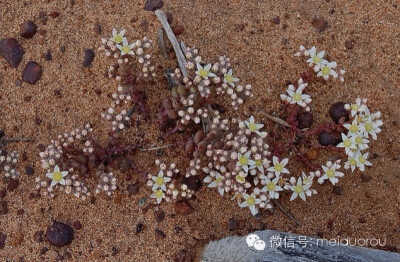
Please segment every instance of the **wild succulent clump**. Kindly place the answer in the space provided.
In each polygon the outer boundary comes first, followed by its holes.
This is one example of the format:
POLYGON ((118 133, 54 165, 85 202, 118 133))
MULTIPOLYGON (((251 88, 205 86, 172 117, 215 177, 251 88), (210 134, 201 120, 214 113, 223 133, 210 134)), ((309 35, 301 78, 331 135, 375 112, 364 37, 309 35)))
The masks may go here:
POLYGON ((108 77, 116 79, 119 83, 117 90, 112 96, 113 101, 107 111, 101 114, 103 118, 111 122, 112 126, 112 133, 124 129, 129 123, 132 114, 137 105, 144 116, 148 118, 148 111, 145 106, 146 98, 145 88, 147 83, 153 80, 155 74, 155 70, 151 60, 151 55, 146 52, 151 46, 151 41, 145 37, 141 40, 136 40, 129 44, 125 34, 125 30, 121 30, 119 34, 115 28, 112 32, 112 36, 109 40, 102 38, 102 45, 98 50, 104 50, 107 57, 115 58, 116 63, 108 67, 108 77))
POLYGON ((137 40, 130 44, 125 36, 125 29, 118 33, 114 28, 110 40, 102 39, 102 45, 99 49, 105 51, 106 56, 116 59, 116 63, 108 68, 108 77, 116 79, 119 83, 117 91, 111 95, 113 100, 106 112, 101 113, 101 117, 111 122, 111 130, 108 134, 108 141, 106 145, 99 144, 97 139, 92 136, 92 128, 88 123, 83 130, 77 129, 60 136, 56 140, 52 140, 50 144, 45 151, 40 153, 42 168, 46 171, 46 176, 36 178, 37 190, 44 189, 44 194, 54 198, 56 191, 61 191, 86 199, 93 192, 97 194, 103 192, 111 197, 117 186, 117 180, 115 167, 119 157, 123 156, 130 163, 129 157, 138 147, 134 145, 130 145, 119 136, 119 132, 130 125, 131 116, 137 106, 147 118, 148 114, 145 104, 146 100, 145 85, 155 77, 154 68, 150 61, 151 56, 145 52, 151 45, 151 41, 145 37, 141 40, 137 40), (90 190, 86 184, 88 178, 97 178, 97 185, 90 190))
POLYGON ((215 97, 221 94, 226 94, 230 98, 232 106, 236 109, 244 102, 245 97, 252 97, 251 85, 243 85, 239 84, 239 79, 233 75, 233 70, 230 63, 230 59, 224 56, 220 57, 218 62, 213 64, 204 62, 198 53, 198 49, 193 47, 184 49, 185 56, 187 60, 186 67, 188 73, 185 77, 178 67, 171 75, 172 81, 171 98, 163 101, 158 117, 161 131, 168 135, 178 131, 183 131, 188 124, 193 123, 198 124, 201 122, 206 123, 218 115, 219 111, 215 109, 215 97))
POLYGON ((20 174, 16 169, 16 165, 19 157, 19 155, 16 151, 10 152, 5 151, 7 150, 0 150, 0 172, 4 172, 4 176, 7 177, 11 177, 9 178, 15 179, 19 178, 20 174))

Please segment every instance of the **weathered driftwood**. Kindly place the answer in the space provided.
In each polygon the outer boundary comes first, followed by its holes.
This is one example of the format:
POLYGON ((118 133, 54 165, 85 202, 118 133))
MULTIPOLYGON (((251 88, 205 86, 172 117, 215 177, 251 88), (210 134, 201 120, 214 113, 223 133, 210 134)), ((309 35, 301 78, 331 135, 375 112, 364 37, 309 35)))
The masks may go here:
POLYGON ((354 246, 354 240, 349 242, 352 245, 329 244, 327 240, 312 238, 270 230, 255 232, 266 245, 264 251, 257 251, 254 247, 249 247, 246 243, 246 236, 242 237, 228 237, 215 242, 209 243, 205 248, 202 255, 202 262, 221 262, 225 261, 234 262, 238 261, 249 262, 255 261, 270 262, 395 262, 400 261, 400 254, 381 250, 354 246), (286 238, 286 242, 282 241, 279 247, 271 247, 271 237, 276 239, 278 237, 282 240, 286 238))

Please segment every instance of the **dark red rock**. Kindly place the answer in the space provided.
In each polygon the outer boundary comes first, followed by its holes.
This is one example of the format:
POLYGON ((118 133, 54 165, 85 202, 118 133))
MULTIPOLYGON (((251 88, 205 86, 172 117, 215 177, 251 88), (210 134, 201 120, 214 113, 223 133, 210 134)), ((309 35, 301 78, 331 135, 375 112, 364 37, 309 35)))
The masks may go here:
POLYGON ((345 41, 345 45, 346 49, 349 49, 347 50, 353 49, 354 45, 354 40, 351 40, 349 39, 345 41))
POLYGON ((360 177, 363 183, 364 181, 366 183, 368 182, 373 178, 369 175, 363 174, 362 173, 360 177))
POLYGON ((85 67, 89 67, 92 63, 94 60, 95 55, 94 51, 90 49, 86 49, 85 52, 84 60, 82 64, 85 67))
POLYGON ((238 227, 238 221, 236 219, 232 218, 229 219, 228 227, 230 231, 236 230, 238 227))
POLYGON ((175 212, 179 214, 186 215, 192 214, 191 213, 195 210, 189 204, 186 200, 179 200, 175 202, 175 212))
POLYGON ((184 31, 184 27, 181 25, 174 25, 173 27, 172 25, 172 30, 173 32, 176 36, 181 35, 184 31))
POLYGON ((48 61, 52 60, 52 57, 51 50, 48 50, 44 56, 45 60, 48 61))
POLYGON ((330 145, 335 146, 341 142, 342 142, 341 134, 337 132, 335 132, 329 133, 324 131, 319 134, 319 143, 324 146, 328 146, 330 145))
POLYGON ((313 114, 311 112, 307 112, 307 111, 299 114, 298 119, 298 128, 301 129, 307 128, 311 127, 311 126, 313 122, 313 114))
POLYGON ((333 120, 334 122, 338 124, 341 120, 343 117, 344 119, 344 121, 349 121, 349 111, 345 109, 345 103, 341 102, 337 102, 331 106, 329 110, 329 114, 333 120))
POLYGON ((155 239, 159 241, 160 241, 166 238, 166 234, 162 231, 158 229, 156 229, 155 232, 155 239))
POLYGON ((50 17, 54 19, 55 18, 57 18, 60 14, 60 13, 56 11, 52 11, 49 15, 50 17))
POLYGON ((320 33, 324 31, 328 27, 328 23, 325 19, 321 18, 314 18, 312 22, 312 26, 317 29, 318 32, 320 33))
POLYGON ((21 46, 16 39, 12 38, 5 38, 0 41, 0 52, 2 56, 12 67, 17 68, 23 58, 24 52, 21 46))
POLYGON ((33 37, 36 34, 37 30, 37 26, 33 21, 29 20, 26 21, 20 25, 20 35, 23 37, 28 39, 33 37))
POLYGON ((22 73, 22 80, 32 85, 36 84, 40 79, 42 75, 42 67, 37 63, 33 61, 29 61, 26 65, 25 68, 22 73))
POLYGON ((163 7, 164 3, 162 0, 147 0, 145 3, 145 5, 144 10, 149 11, 154 11, 163 7))
POLYGON ((19 184, 18 180, 12 179, 8 185, 7 187, 7 191, 11 192, 18 188, 19 184))
POLYGON ((0 203, 0 215, 6 215, 9 211, 7 202, 5 200, 1 200, 0 203))
POLYGON ((72 241, 74 237, 74 231, 72 227, 64 223, 58 221, 54 221, 52 225, 49 226, 46 232, 46 237, 50 244, 57 247, 62 247, 71 244, 72 241))
POLYGON ((77 230, 78 230, 82 229, 82 225, 80 221, 76 220, 78 221, 74 221, 73 223, 73 227, 77 230))
POLYGON ((271 21, 275 24, 280 24, 281 21, 280 20, 279 15, 278 17, 272 18, 271 21))
POLYGON ((341 195, 342 194, 342 190, 341 186, 337 185, 335 185, 333 189, 333 193, 337 195, 341 195))
POLYGON ((0 233, 0 249, 3 249, 5 246, 6 241, 7 237, 7 235, 6 235, 1 232, 0 233))
POLYGON ((158 224, 159 223, 164 219, 165 215, 163 211, 161 210, 156 211, 154 213, 155 220, 158 224))
POLYGON ((202 184, 201 179, 197 176, 191 176, 191 177, 183 179, 182 183, 187 185, 190 190, 198 191, 202 186, 202 184))
POLYGON ((134 195, 138 194, 139 190, 139 187, 137 185, 133 184, 132 184, 128 186, 127 189, 129 195, 134 195))
POLYGON ((138 223, 136 226, 135 233, 138 234, 142 232, 144 225, 142 223, 138 223))

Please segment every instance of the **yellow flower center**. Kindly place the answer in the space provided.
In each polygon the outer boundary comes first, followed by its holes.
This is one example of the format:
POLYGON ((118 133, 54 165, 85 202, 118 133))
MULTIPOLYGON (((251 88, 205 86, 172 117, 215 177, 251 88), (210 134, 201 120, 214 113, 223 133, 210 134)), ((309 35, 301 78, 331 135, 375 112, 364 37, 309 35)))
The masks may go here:
POLYGON ((260 160, 255 160, 255 165, 258 167, 262 165, 262 161, 260 160))
POLYGON ((271 191, 274 191, 276 187, 276 186, 273 182, 269 182, 267 185, 267 189, 271 191))
POLYGON ((247 165, 248 162, 248 158, 245 156, 243 156, 239 158, 239 161, 240 165, 245 166, 243 165, 247 165))
POLYGON ((350 139, 346 139, 345 141, 344 139, 344 146, 347 147, 351 147, 352 143, 350 139))
POLYGON ((306 178, 303 179, 303 182, 306 184, 310 182, 311 180, 310 179, 306 177, 306 178))
POLYGON ((131 50, 132 49, 128 46, 122 46, 121 51, 125 53, 129 53, 131 50))
POLYGON ((365 126, 366 131, 368 132, 372 131, 373 128, 371 123, 366 123, 365 126))
POLYGON ((359 162, 362 164, 364 164, 366 159, 362 156, 359 157, 359 162))
POLYGON ((328 75, 330 72, 330 68, 327 66, 326 66, 322 68, 322 74, 324 75, 328 75))
POLYGON ((351 108, 353 111, 357 111, 359 108, 358 104, 352 104, 351 108))
POLYGON ((216 178, 215 182, 218 186, 222 181, 222 177, 217 177, 219 178, 216 178))
POLYGON ((123 40, 123 36, 119 34, 118 34, 114 37, 114 41, 118 44, 122 42, 123 40))
POLYGON ((246 200, 247 205, 249 206, 253 206, 255 203, 255 198, 251 196, 249 196, 246 200))
POLYGON ((157 190, 156 192, 155 190, 155 195, 157 198, 161 198, 163 196, 163 192, 161 190, 157 190))
POLYGON ((350 163, 351 166, 355 166, 357 163, 358 162, 354 159, 352 159, 351 158, 350 163))
POLYGON ((257 127, 255 123, 249 123, 248 128, 249 126, 250 131, 254 132, 255 131, 257 130, 257 127))
POLYGON ((359 136, 357 136, 355 140, 355 141, 357 144, 361 144, 363 141, 363 139, 359 136))
POLYGON ((283 170, 283 165, 280 163, 278 163, 274 165, 274 167, 275 171, 279 172, 283 170))
POLYGON ((155 183, 156 181, 156 184, 160 186, 164 184, 164 178, 162 177, 157 177, 155 183))
POLYGON ((321 62, 321 58, 317 56, 314 56, 313 58, 313 62, 316 63, 320 63, 321 62))
POLYGON ((238 182, 245 182, 245 178, 239 175, 237 175, 236 178, 238 182))
POLYGON ((349 129, 352 133, 356 133, 358 130, 358 126, 354 124, 352 124, 349 129))
POLYGON ((302 95, 295 93, 293 97, 294 100, 297 101, 301 101, 301 96, 302 95))
POLYGON ((301 185, 296 185, 294 188, 294 192, 299 193, 303 192, 303 189, 301 185))
POLYGON ((333 170, 329 169, 326 173, 327 177, 329 178, 333 178, 335 174, 333 170))
POLYGON ((204 69, 200 69, 199 71, 199 75, 203 77, 207 77, 209 73, 208 71, 204 69))
POLYGON ((53 180, 59 182, 57 181, 61 181, 63 177, 62 176, 61 172, 54 172, 53 175, 53 180))
POLYGON ((224 80, 228 83, 231 83, 233 80, 233 76, 228 74, 225 74, 224 78, 226 79, 224 80))

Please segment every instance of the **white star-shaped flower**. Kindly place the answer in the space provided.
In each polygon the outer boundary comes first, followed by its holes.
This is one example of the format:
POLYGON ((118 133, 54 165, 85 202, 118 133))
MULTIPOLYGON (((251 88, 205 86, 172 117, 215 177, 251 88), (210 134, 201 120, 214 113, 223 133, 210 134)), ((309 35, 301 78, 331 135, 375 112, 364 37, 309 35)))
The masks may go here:
POLYGON ((298 195, 303 201, 306 201, 306 191, 308 191, 311 186, 311 183, 303 184, 302 179, 303 178, 299 177, 296 185, 289 186, 289 189, 293 191, 292 195, 291 196, 290 201, 292 201, 297 198, 298 195))
POLYGON ((126 31, 125 30, 121 30, 118 34, 117 31, 115 28, 113 28, 112 33, 112 38, 109 39, 117 44, 119 44, 123 42, 126 38, 125 39, 124 35, 126 31))
POLYGON ((223 82, 228 84, 232 86, 233 88, 234 86, 234 82, 238 82, 240 80, 237 78, 232 76, 233 72, 230 68, 228 72, 224 74, 224 77, 223 82))
POLYGON ((343 124, 343 125, 347 130, 348 128, 348 134, 346 135, 353 137, 353 136, 357 136, 358 135, 360 131, 360 127, 358 123, 357 124, 357 119, 355 118, 352 122, 351 124, 343 124))
POLYGON ((366 112, 367 109, 369 114, 369 111, 366 105, 365 106, 366 100, 366 99, 357 98, 356 101, 356 103, 348 104, 345 105, 345 107, 347 110, 351 110, 351 116, 355 116, 358 113, 366 112))
POLYGON ((163 198, 167 198, 166 197, 164 193, 161 189, 157 189, 159 190, 155 190, 153 194, 151 196, 152 198, 156 198, 157 200, 157 204, 160 204, 163 198))
POLYGON ((215 171, 211 171, 210 173, 204 180, 205 183, 209 183, 208 186, 209 187, 211 188, 218 187, 218 191, 221 196, 223 196, 224 192, 224 188, 221 186, 224 178, 221 174, 215 171))
POLYGON ((325 51, 320 51, 318 54, 315 46, 312 47, 312 48, 308 50, 310 57, 306 62, 309 63, 309 66, 314 68, 315 72, 318 72, 322 66, 327 64, 329 63, 327 60, 323 59, 323 57, 325 53, 325 51))
POLYGON ((278 176, 282 173, 285 173, 289 174, 290 172, 285 167, 288 163, 289 158, 286 158, 281 161, 275 156, 273 156, 273 166, 268 168, 267 171, 274 172, 275 172, 275 175, 278 176))
POLYGON ((152 189, 153 192, 159 188, 163 191, 166 191, 166 183, 171 181, 171 178, 169 177, 164 177, 164 173, 163 170, 160 170, 158 176, 153 176, 152 179, 154 182, 152 189))
POLYGON ((353 154, 353 150, 356 150, 357 148, 354 137, 349 137, 347 136, 343 133, 341 133, 342 139, 343 142, 340 143, 336 146, 340 148, 345 148, 345 150, 346 154, 352 156, 353 154))
POLYGON ((283 191, 283 188, 278 185, 279 179, 279 177, 278 176, 271 180, 267 177, 265 177, 265 188, 264 186, 261 190, 261 192, 269 192, 269 195, 271 199, 278 199, 279 197, 279 191, 283 191))
POLYGON ((60 171, 58 165, 56 165, 52 173, 47 173, 46 176, 51 179, 52 179, 52 181, 50 185, 52 187, 56 185, 57 184, 65 185, 66 183, 64 179, 64 178, 68 173, 68 171, 60 171))
POLYGON ((310 103, 312 100, 310 96, 302 93, 305 88, 305 87, 309 84, 305 83, 300 85, 299 86, 294 92, 295 87, 293 85, 289 85, 289 88, 286 90, 291 99, 289 103, 292 104, 297 104, 301 106, 302 107, 306 107, 308 103, 310 103))
POLYGON ((244 207, 249 207, 250 210, 253 216, 257 214, 258 213, 258 209, 257 209, 256 205, 259 205, 261 203, 261 199, 256 198, 256 197, 253 192, 250 196, 249 194, 243 193, 243 197, 245 201, 238 205, 243 208, 244 207))
POLYGON ((331 76, 335 78, 339 77, 338 76, 338 74, 332 69, 335 69, 337 67, 337 63, 334 61, 332 62, 327 63, 329 64, 322 65, 321 69, 318 73, 317 75, 318 77, 322 76, 325 80, 328 80, 330 75, 331 76))
POLYGON ((133 47, 134 49, 135 43, 129 44, 128 43, 126 39, 124 39, 122 45, 117 44, 117 48, 121 51, 121 56, 128 54, 130 55, 134 55, 134 52, 132 51, 133 47))
POLYGON ((323 176, 318 179, 318 181, 320 184, 324 183, 324 180, 329 179, 334 186, 338 181, 338 177, 342 177, 345 175, 341 172, 337 171, 340 167, 341 166, 336 163, 332 164, 329 160, 327 163, 327 166, 322 166, 322 168, 324 171, 325 172, 323 176))
POLYGON ((263 124, 259 124, 255 123, 255 120, 253 116, 252 115, 249 119, 244 121, 246 125, 250 131, 255 133, 259 135, 260 137, 264 138, 268 135, 267 134, 266 132, 262 132, 258 131, 264 126, 263 124))
POLYGON ((210 72, 211 66, 211 64, 210 63, 204 66, 204 67, 197 63, 197 71, 195 73, 201 77, 205 79, 208 79, 210 77, 215 77, 216 75, 214 73, 210 72))
POLYGON ((359 153, 356 157, 357 157, 357 162, 356 166, 361 170, 359 171, 365 171, 365 166, 372 166, 372 163, 367 160, 369 154, 368 152, 364 154, 359 153))

